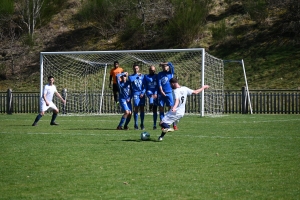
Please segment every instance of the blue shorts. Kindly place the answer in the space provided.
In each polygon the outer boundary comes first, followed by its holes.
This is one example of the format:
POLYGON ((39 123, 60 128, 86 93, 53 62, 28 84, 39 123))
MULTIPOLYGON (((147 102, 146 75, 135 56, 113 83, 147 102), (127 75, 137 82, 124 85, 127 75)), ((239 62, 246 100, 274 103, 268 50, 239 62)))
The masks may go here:
MULTIPOLYGON (((149 90, 146 92, 147 97, 150 99, 154 93, 153 91, 149 90)), ((159 105, 158 102, 158 97, 155 99, 153 99, 153 104, 154 106, 158 106, 159 105)))
POLYGON ((131 102, 130 100, 128 103, 126 99, 119 99, 120 106, 123 112, 126 112, 124 111, 128 110, 132 111, 132 107, 131 102))
POLYGON ((145 96, 147 95, 145 95, 141 98, 140 99, 140 95, 138 95, 134 94, 133 97, 133 103, 134 107, 141 106, 145 106, 145 96))
POLYGON ((164 105, 169 106, 167 107, 175 105, 174 104, 173 98, 173 94, 171 91, 170 93, 166 93, 166 96, 164 96, 160 94, 158 94, 158 99, 159 103, 158 101, 160 107, 164 107, 164 105))

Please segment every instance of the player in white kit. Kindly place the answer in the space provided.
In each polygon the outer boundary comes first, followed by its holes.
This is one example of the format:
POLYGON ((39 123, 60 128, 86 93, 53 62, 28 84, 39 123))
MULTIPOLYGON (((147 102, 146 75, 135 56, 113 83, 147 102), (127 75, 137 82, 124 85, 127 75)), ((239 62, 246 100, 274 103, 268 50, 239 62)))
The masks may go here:
POLYGON ((50 125, 58 125, 55 121, 56 118, 59 111, 55 104, 53 102, 53 97, 55 93, 57 97, 60 98, 63 104, 66 102, 57 91, 56 87, 54 84, 54 78, 53 76, 49 76, 48 79, 48 84, 44 86, 43 94, 41 98, 41 104, 40 112, 37 116, 32 126, 36 126, 37 124, 37 123, 44 114, 50 107, 53 111, 52 119, 51 120, 50 125))
POLYGON ((160 123, 161 128, 162 126, 162 131, 161 135, 158 139, 159 141, 163 140, 164 135, 168 132, 174 131, 174 129, 169 127, 171 126, 170 125, 177 122, 184 116, 185 112, 185 108, 186 100, 188 95, 197 94, 201 92, 205 89, 209 88, 209 86, 208 85, 204 85, 204 86, 196 90, 193 90, 189 88, 184 86, 180 86, 176 78, 171 78, 170 81, 171 86, 173 90, 175 101, 173 107, 166 113, 164 117, 160 123))

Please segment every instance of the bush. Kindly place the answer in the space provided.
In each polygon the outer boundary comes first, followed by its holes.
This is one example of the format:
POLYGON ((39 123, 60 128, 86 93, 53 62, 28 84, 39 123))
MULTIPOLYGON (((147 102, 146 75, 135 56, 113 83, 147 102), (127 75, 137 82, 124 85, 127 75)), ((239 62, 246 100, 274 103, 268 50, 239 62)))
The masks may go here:
POLYGON ((210 0, 185 0, 187 1, 172 0, 175 8, 175 12, 174 16, 170 21, 166 28, 165 39, 172 45, 177 45, 184 46, 190 43, 200 31, 205 22, 205 19, 208 13, 210 0))

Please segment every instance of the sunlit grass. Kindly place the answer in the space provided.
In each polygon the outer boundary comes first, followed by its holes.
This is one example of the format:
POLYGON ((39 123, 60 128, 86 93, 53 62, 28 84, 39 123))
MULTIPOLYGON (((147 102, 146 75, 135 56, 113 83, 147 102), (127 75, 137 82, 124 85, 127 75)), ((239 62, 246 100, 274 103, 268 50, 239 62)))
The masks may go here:
POLYGON ((58 116, 57 121, 61 125, 54 127, 49 125, 50 115, 44 116, 36 128, 31 126, 36 115, 31 114, 25 115, 0 115, 0 191, 2 199, 298 199, 300 195, 300 139, 299 135, 300 125, 300 119, 298 115, 232 115, 216 118, 201 118, 197 116, 186 116, 179 122, 179 131, 168 133, 162 142, 157 142, 157 138, 160 134, 159 130, 151 131, 152 124, 150 115, 146 116, 146 129, 151 135, 151 141, 140 141, 141 130, 117 131, 115 129, 121 116, 58 116))

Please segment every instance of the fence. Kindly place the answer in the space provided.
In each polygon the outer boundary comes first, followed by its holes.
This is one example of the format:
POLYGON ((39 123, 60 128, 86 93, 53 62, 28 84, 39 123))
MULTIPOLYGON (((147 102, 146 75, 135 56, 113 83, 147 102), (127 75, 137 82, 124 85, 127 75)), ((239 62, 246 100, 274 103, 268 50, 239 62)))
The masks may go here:
MULTIPOLYGON (((252 109, 254 114, 300 114, 300 90, 249 90, 252 109)), ((0 113, 5 113, 9 114, 16 113, 39 113, 39 93, 31 92, 13 92, 9 90, 6 92, 0 92, 0 113)), ((224 107, 223 114, 244 114, 249 113, 250 105, 242 90, 225 90, 224 95, 224 107)), ((102 113, 106 114, 111 113, 116 113, 120 110, 112 103, 112 93, 107 91, 104 95, 104 100, 102 106, 102 113)), ((199 103, 201 99, 199 95, 193 95, 188 98, 186 106, 186 113, 200 113, 200 108, 199 103)), ((75 105, 71 105, 65 108, 62 105, 60 111, 69 113, 78 112, 75 105)), ((91 99, 100 98, 100 94, 89 94, 91 99)), ((96 110, 90 110, 87 112, 96 112, 96 110)), ((58 101, 56 105, 61 105, 58 101)), ((79 100, 77 104, 81 104, 79 100)), ((54 97, 55 101, 58 99, 54 97)), ((147 108, 145 112, 148 112, 147 108)))

